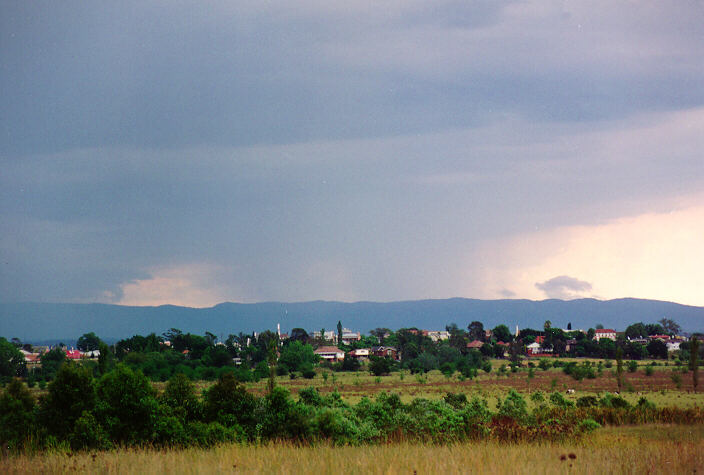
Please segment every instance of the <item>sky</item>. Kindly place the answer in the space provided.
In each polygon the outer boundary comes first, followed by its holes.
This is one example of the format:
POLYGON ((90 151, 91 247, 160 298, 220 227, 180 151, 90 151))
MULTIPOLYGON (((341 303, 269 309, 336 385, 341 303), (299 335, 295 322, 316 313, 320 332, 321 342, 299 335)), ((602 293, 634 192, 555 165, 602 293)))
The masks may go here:
POLYGON ((70 1, 0 2, 0 302, 98 302, 137 305, 172 304, 205 307, 225 301, 392 300, 435 298, 650 298, 704 306, 704 3, 697 1, 389 1, 385 2, 275 1, 167 1, 78 2, 70 1))

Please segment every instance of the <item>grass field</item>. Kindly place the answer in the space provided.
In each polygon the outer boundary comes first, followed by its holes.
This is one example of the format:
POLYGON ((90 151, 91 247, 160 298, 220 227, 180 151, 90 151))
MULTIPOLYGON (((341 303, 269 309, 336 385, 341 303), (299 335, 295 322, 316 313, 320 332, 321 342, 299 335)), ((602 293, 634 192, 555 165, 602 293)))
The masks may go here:
POLYGON ((64 453, 50 453, 39 456, 17 456, 0 460, 0 473, 241 473, 388 474, 463 473, 665 473, 694 473, 704 468, 704 426, 681 426, 648 425, 635 427, 608 427, 576 442, 533 444, 466 443, 441 446, 409 444, 396 444, 354 447, 332 447, 328 445, 304 447, 273 443, 261 446, 224 445, 210 450, 196 449, 174 450, 127 449, 96 453, 82 453, 71 456, 64 453))
MULTIPOLYGON (((421 377, 407 373, 394 373, 389 376, 375 377, 364 371, 332 373, 328 371, 327 381, 319 374, 313 379, 300 379, 291 380, 287 377, 277 377, 277 383, 289 389, 295 395, 301 388, 314 385, 322 394, 337 390, 348 403, 357 403, 363 396, 372 397, 381 391, 397 392, 405 403, 418 397, 441 399, 447 392, 462 392, 470 396, 475 394, 487 398, 491 404, 498 397, 504 397, 511 388, 526 394, 538 390, 546 392, 560 391, 564 393, 568 389, 574 389, 575 393, 566 397, 573 400, 586 394, 595 395, 617 391, 618 387, 612 371, 605 369, 597 378, 577 381, 557 367, 545 371, 535 368, 533 378, 528 379, 528 372, 524 369, 514 373, 508 372, 504 376, 494 371, 490 373, 479 372, 479 377, 472 380, 459 380, 456 374, 450 379, 438 371, 431 371, 421 377)), ((624 373, 622 396, 634 404, 642 395, 659 406, 674 406, 681 407, 704 406, 704 392, 693 393, 691 373, 679 374, 682 380, 679 389, 671 377, 674 367, 657 366, 651 376, 646 375, 643 368, 634 373, 624 373)), ((253 392, 263 396, 266 389, 266 381, 246 385, 253 392)), ((202 388, 210 384, 202 382, 202 388)))

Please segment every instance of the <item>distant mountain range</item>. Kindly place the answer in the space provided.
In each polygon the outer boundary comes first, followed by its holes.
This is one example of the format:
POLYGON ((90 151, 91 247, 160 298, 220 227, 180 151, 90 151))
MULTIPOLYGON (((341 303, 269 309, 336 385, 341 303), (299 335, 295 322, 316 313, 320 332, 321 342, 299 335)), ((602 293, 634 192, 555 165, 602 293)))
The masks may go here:
POLYGON ((101 337, 110 340, 154 332, 160 334, 172 327, 200 334, 208 331, 225 338, 231 333, 275 330, 278 322, 285 333, 298 326, 307 330, 334 329, 339 321, 347 328, 365 333, 376 327, 395 329, 405 327, 438 330, 453 322, 464 329, 471 321, 479 320, 489 329, 503 322, 513 331, 516 326, 540 329, 548 319, 554 327, 566 328, 569 322, 574 329, 594 327, 598 324, 619 330, 634 322, 652 323, 664 317, 673 319, 689 332, 704 331, 704 307, 687 306, 669 302, 629 298, 604 301, 589 299, 569 300, 485 300, 453 298, 447 299, 391 302, 387 303, 367 302, 350 303, 319 301, 292 303, 269 302, 252 304, 222 303, 210 308, 194 308, 174 306, 138 307, 102 304, 34 303, 0 303, 0 335, 8 338, 17 337, 24 341, 73 341, 84 333, 92 331, 101 337))

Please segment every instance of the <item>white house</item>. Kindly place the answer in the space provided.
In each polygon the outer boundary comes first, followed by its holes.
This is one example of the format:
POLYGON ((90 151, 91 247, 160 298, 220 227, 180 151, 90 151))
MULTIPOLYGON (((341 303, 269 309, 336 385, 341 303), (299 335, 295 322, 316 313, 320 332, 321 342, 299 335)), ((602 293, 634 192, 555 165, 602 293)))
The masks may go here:
POLYGON ((424 335, 428 336, 433 342, 437 342, 441 340, 448 340, 451 334, 447 331, 423 331, 424 335))
POLYGON ((598 341, 603 338, 612 339, 610 340, 616 341, 616 331, 612 329, 596 329, 595 332, 594 340, 598 341))
POLYGON ((339 361, 344 359, 344 353, 345 352, 334 346, 322 346, 313 352, 322 358, 322 359, 330 361, 339 361))
POLYGON ((361 349, 357 349, 350 351, 349 355, 354 358, 364 360, 368 359, 370 355, 370 348, 359 348, 361 349))
POLYGON ((542 347, 539 343, 535 342, 530 344, 526 347, 529 354, 535 354, 542 353, 542 347))

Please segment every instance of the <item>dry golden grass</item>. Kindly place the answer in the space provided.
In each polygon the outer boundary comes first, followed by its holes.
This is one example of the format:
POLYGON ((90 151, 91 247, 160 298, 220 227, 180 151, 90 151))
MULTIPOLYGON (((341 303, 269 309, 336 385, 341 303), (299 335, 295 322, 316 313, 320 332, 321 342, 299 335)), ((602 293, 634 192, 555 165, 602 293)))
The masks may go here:
POLYGON ((464 443, 455 445, 435 446, 412 444, 398 444, 356 447, 297 447, 286 444, 271 444, 263 446, 226 445, 210 450, 193 449, 181 450, 153 450, 133 449, 69 456, 65 454, 45 454, 33 457, 21 456, 0 460, 0 473, 291 473, 339 474, 373 473, 383 474, 468 473, 665 473, 691 473, 704 467, 704 426, 660 426, 603 428, 590 437, 580 441, 557 444, 532 444, 464 443))

